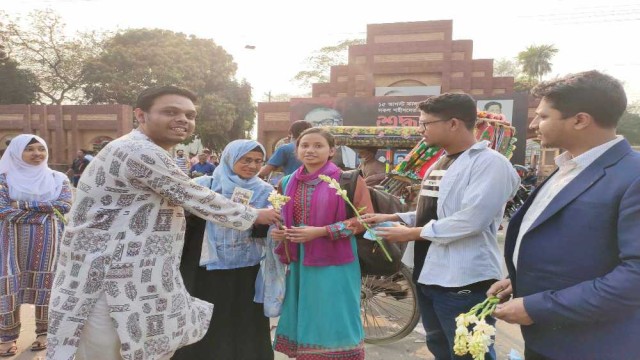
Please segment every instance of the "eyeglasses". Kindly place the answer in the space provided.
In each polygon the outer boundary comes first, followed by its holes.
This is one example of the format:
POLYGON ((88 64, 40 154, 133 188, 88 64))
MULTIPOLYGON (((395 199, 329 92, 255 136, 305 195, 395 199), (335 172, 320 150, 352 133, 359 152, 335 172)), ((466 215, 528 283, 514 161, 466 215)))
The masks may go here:
POLYGON ((240 163, 244 165, 251 165, 252 163, 258 165, 256 166, 261 166, 264 162, 264 160, 262 159, 255 159, 247 158, 243 158, 239 160, 240 163))
POLYGON ((419 126, 422 130, 426 130, 427 126, 431 124, 440 122, 444 122, 452 120, 454 118, 450 118, 448 119, 444 119, 431 121, 425 122, 418 122, 419 126))

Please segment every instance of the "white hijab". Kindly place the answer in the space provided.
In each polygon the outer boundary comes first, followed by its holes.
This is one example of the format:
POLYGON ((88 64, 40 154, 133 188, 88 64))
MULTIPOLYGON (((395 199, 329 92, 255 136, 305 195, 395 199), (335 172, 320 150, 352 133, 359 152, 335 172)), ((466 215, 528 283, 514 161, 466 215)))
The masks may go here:
POLYGON ((7 184, 8 185, 10 198, 15 201, 50 201, 58 198, 62 190, 62 186, 66 176, 59 172, 50 169, 47 164, 49 151, 45 141, 41 138, 35 135, 29 134, 22 134, 12 139, 8 147, 0 160, 0 174, 6 174, 7 184), (23 153, 28 144, 34 138, 47 149, 47 156, 41 164, 37 165, 31 165, 25 162, 22 158, 23 153))

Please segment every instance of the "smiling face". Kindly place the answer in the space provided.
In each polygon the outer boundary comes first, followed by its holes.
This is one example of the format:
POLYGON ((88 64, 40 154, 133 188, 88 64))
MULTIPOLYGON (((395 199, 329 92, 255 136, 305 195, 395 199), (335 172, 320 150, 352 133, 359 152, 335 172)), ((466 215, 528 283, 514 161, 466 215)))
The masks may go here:
POLYGON ((39 165, 46 161, 48 155, 47 150, 45 146, 39 143, 32 143, 34 144, 27 145, 24 150, 22 154, 22 160, 26 162, 27 164, 35 166, 39 165))
POLYGON ((264 160, 264 156, 262 152, 258 151, 250 151, 239 159, 233 166, 233 172, 240 177, 244 179, 250 179, 256 176, 261 168, 264 160))
POLYGON ((310 173, 313 169, 317 169, 323 166, 329 159, 335 155, 335 147, 331 147, 327 139, 321 133, 311 133, 303 135, 298 141, 297 152, 297 157, 301 160, 310 173))
POLYGON ((192 135, 195 128, 196 109, 194 104, 189 98, 178 95, 171 94, 157 97, 147 113, 139 108, 135 110, 136 117, 140 125, 139 129, 155 143, 166 150, 184 141, 192 135))

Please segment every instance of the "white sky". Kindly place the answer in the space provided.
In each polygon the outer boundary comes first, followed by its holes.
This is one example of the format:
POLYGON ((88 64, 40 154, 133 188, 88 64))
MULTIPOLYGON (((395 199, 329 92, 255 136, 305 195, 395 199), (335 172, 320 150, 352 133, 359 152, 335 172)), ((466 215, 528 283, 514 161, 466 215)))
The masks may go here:
POLYGON ((304 61, 313 51, 347 38, 366 37, 366 24, 453 19, 453 39, 470 39, 474 41, 474 59, 512 57, 531 44, 554 44, 560 51, 553 60, 553 71, 548 77, 597 68, 624 81, 630 101, 640 101, 640 55, 635 38, 640 34, 640 2, 636 0, 550 0, 524 1, 502 0, 468 1, 430 1, 400 0, 377 2, 324 0, 320 2, 281 0, 264 1, 256 0, 205 1, 189 0, 170 1, 150 0, 0 0, 0 8, 12 15, 25 15, 33 9, 52 8, 64 18, 69 30, 109 30, 146 27, 167 29, 212 39, 232 55, 238 66, 238 77, 247 79, 253 85, 255 101, 265 100, 266 92, 300 94, 311 90, 298 88, 291 78, 305 67, 304 61), (244 45, 256 45, 256 50, 245 50, 244 45))

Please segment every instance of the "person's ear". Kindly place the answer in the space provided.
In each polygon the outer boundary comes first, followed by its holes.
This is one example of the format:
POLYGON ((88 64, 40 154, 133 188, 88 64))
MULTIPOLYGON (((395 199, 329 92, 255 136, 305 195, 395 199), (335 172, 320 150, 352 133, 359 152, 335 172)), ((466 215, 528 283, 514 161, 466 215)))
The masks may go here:
POLYGON ((575 115, 574 116, 572 120, 573 122, 573 126, 575 130, 582 130, 588 127, 595 122, 595 121, 591 115, 587 113, 581 112, 580 112, 575 115))
POLYGON ((134 109, 134 113, 135 117, 139 124, 145 124, 147 120, 147 117, 145 112, 139 108, 134 109))
POLYGON ((464 124, 460 119, 456 118, 452 118, 450 122, 449 120, 449 129, 452 131, 456 131, 461 127, 459 126, 464 126, 464 124))

